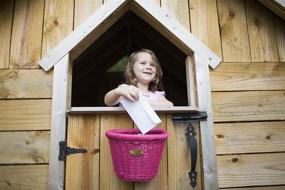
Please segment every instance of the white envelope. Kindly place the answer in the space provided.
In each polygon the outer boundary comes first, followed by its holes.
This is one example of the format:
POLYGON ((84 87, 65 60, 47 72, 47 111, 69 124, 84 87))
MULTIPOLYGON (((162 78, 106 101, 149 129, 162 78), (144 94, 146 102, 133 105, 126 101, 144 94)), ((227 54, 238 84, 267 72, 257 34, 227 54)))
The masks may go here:
POLYGON ((120 102, 123 107, 127 112, 135 123, 141 132, 143 134, 147 133, 150 130, 162 122, 158 116, 152 108, 146 99, 140 94, 139 96, 139 100, 135 102, 130 101, 124 98, 121 100, 120 101, 120 102))

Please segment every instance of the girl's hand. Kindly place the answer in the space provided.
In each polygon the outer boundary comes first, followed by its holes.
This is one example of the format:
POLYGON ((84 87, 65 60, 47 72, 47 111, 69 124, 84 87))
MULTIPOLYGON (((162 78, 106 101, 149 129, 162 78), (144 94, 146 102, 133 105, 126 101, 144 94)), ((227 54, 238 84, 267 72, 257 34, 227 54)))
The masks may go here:
POLYGON ((129 100, 134 102, 138 100, 139 98, 139 89, 136 87, 132 85, 128 85, 124 84, 122 85, 120 85, 116 90, 118 95, 122 96, 129 100))

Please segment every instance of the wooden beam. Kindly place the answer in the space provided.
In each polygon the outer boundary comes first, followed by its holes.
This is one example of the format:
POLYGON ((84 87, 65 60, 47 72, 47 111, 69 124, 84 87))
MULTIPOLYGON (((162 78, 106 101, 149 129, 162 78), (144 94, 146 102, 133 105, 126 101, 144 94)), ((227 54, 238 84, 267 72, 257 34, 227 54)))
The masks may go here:
POLYGON ((284 96, 285 90, 281 91, 249 91, 227 92, 213 92, 213 108, 215 115, 215 122, 222 122, 245 121, 266 121, 281 120, 285 120, 285 105, 284 96))
POLYGON ((196 82, 198 102, 198 106, 202 111, 206 111, 208 116, 206 121, 200 121, 201 138, 202 148, 203 165, 204 179, 204 190, 218 190, 218 180, 217 167, 216 158, 215 143, 214 134, 213 113, 212 108, 211 91, 209 73, 209 69, 208 65, 203 63, 205 61, 196 54, 194 54, 195 68, 196 82))
POLYGON ((237 188, 231 188, 228 190, 284 190, 285 188, 285 186, 281 185, 282 186, 277 185, 279 186, 261 186, 251 187, 243 188, 245 187, 237 188))
POLYGON ((285 62, 285 20, 280 19, 282 18, 276 17, 275 18, 275 27, 277 43, 279 55, 279 58, 280 62, 285 62))
POLYGON ((0 99, 13 99, 36 98, 51 98, 52 90, 52 72, 47 73, 42 70, 38 69, 20 69, 22 70, 16 69, 5 69, 0 71, 0 99))
POLYGON ((252 62, 278 62, 279 60, 278 54, 278 50, 276 38, 276 34, 274 24, 274 14, 256 1, 252 1, 250 0, 245 2, 247 19, 248 33, 250 45, 251 56, 252 62))
POLYGON ((102 6, 87 19, 82 25, 77 28, 71 33, 60 43, 45 56, 44 58, 40 60, 39 65, 46 71, 53 67, 59 60, 74 48, 73 55, 73 59, 79 55, 92 43, 97 39, 111 26, 126 12, 127 8, 128 0, 118 0, 114 1, 110 1, 106 3, 102 6))
POLYGON ((0 168, 0 189, 12 189, 31 190, 45 190, 49 187, 47 187, 48 171, 48 165, 38 164, 36 165, 1 165, 0 168))
POLYGON ((213 69, 221 62, 221 58, 218 56, 192 34, 188 31, 180 24, 174 19, 170 17, 168 13, 151 1, 137 0, 131 1, 131 10, 136 14, 142 18, 162 34, 166 37, 173 43, 177 45, 180 49, 184 51, 185 54, 189 55, 193 52, 197 53, 201 57, 205 60, 203 64, 208 63, 213 69))
MULTIPOLYGON (((218 14, 217 11, 217 1, 209 0, 189 0, 190 17, 191 23, 191 33, 193 34, 204 43, 219 56, 222 57, 221 42, 218 14)), ((189 14, 186 15, 189 16, 189 14)))
POLYGON ((221 40, 223 59, 224 62, 251 62, 250 50, 250 46, 249 42, 246 15, 244 1, 226 0, 217 0, 218 7, 219 21, 220 26, 221 40))
POLYGON ((285 157, 285 153, 267 153, 265 154, 249 154, 233 155, 229 155, 217 156, 219 175, 220 188, 235 187, 260 186, 279 185, 284 185, 285 177, 284 163, 285 157))
POLYGON ((0 159, 0 164, 33 164, 48 163, 49 148, 49 144, 50 132, 48 131, 20 131, 12 132, 0 132, 0 150, 1 154, 0 159))
POLYGON ((10 59, 10 63, 9 68, 38 68, 37 62, 40 60, 41 55, 41 48, 43 35, 42 30, 43 26, 44 10, 44 0, 40 0, 36 1, 15 1, 15 7, 13 21, 11 41, 10 59))
POLYGON ((196 106, 197 104, 197 97, 196 84, 195 67, 195 61, 193 60, 193 56, 188 56, 185 61, 186 73, 187 90, 188 100, 188 105, 192 106, 196 106))
POLYGON ((43 31, 42 46, 42 52, 41 50, 42 56, 43 56, 53 48, 73 30, 74 18, 74 0, 56 1, 58 0, 48 0, 46 1, 45 2, 45 11, 43 31))
POLYGON ((59 152, 59 141, 66 141, 66 112, 70 105, 70 90, 71 68, 70 68, 72 64, 70 64, 69 54, 66 54, 55 67, 54 71, 53 88, 52 111, 52 118, 50 144, 49 170, 49 181, 48 185, 49 189, 63 189, 64 185, 64 162, 58 160, 59 152))
POLYGON ((285 64, 277 62, 278 63, 256 63, 251 62, 247 63, 225 63, 221 64, 219 68, 218 68, 213 72, 211 72, 212 87, 212 91, 229 91, 262 90, 285 90, 285 64))
POLYGON ((283 0, 257 0, 265 6, 270 9, 276 14, 278 15, 285 20, 285 1, 283 0))
MULTIPOLYGON (((91 113, 89 114, 96 113, 126 113, 125 109, 124 109, 121 107, 70 107, 72 108, 68 109, 68 114, 76 114, 91 113)), ((156 112, 161 113, 196 113, 200 111, 199 108, 198 108, 194 106, 181 106, 167 107, 159 106, 155 107, 155 105, 153 108, 156 112)))
POLYGON ((88 190, 95 189, 99 189, 99 170, 100 166, 99 161, 100 148, 99 144, 100 130, 100 114, 96 115, 74 115, 68 117, 68 129, 67 144, 69 147, 80 148, 88 149, 88 152, 84 154, 77 154, 68 156, 66 160, 66 166, 65 189, 69 190, 73 189, 76 190, 83 189, 88 190))
POLYGON ((9 67, 9 63, 10 47, 11 43, 10 45, 11 34, 12 24, 14 9, 14 1, 1 1, 0 4, 0 24, 1 22, 0 29, 0 39, 1 43, 0 50, 0 69, 7 68, 9 67))
POLYGON ((275 121, 271 122, 248 122, 220 123, 215 123, 216 148, 217 154, 236 154, 240 153, 242 154, 246 153, 285 152, 285 121, 275 121))
POLYGON ((0 131, 6 131, 27 130, 50 130, 51 120, 51 99, 31 99, 29 100, 0 100, 0 131))

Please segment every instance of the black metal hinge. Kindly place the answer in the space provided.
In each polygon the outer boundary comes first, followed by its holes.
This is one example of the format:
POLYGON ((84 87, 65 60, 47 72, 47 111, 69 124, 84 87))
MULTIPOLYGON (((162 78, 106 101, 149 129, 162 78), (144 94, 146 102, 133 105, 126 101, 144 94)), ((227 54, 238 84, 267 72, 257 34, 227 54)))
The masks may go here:
POLYGON ((68 147, 66 142, 64 141, 60 141, 59 144, 59 149, 60 147, 59 153, 58 160, 63 161, 67 160, 66 159, 66 156, 72 154, 83 153, 87 153, 87 149, 82 149, 72 148, 68 147))
POLYGON ((187 126, 185 136, 186 134, 188 144, 190 149, 191 155, 191 169, 188 173, 190 181, 191 186, 194 187, 197 185, 197 174, 196 170, 197 154, 197 141, 195 137, 196 135, 195 129, 191 123, 203 121, 207 120, 207 113, 205 112, 197 112, 199 113, 183 114, 173 114, 172 119, 175 122, 181 123, 185 123, 189 124, 187 126))
POLYGON ((207 113, 205 112, 196 112, 198 113, 194 113, 188 114, 190 113, 185 114, 177 113, 178 114, 173 114, 172 116, 172 120, 175 122, 181 122, 183 123, 188 122, 186 123, 191 122, 196 122, 203 121, 207 120, 207 113))

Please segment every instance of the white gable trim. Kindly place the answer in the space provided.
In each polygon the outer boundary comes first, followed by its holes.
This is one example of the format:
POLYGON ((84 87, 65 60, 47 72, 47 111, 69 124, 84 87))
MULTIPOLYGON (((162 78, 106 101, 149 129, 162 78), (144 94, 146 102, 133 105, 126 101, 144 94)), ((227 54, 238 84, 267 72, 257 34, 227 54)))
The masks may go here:
MULTIPOLYGON (((126 7, 128 3, 128 0, 116 0, 112 1, 112 0, 106 3, 102 6, 89 17, 83 24, 78 27, 72 32, 64 39, 44 57, 39 61, 39 65, 46 71, 50 70, 56 63, 68 53, 78 44, 90 33, 97 28, 98 28, 99 25, 106 24, 111 25, 108 27, 104 29, 106 30, 119 19, 119 16, 114 17, 115 19, 111 22, 109 19, 107 24, 105 21, 111 15, 116 11, 118 12, 118 11, 122 10, 122 8, 126 7)), ((97 36, 99 37, 104 31, 101 30, 99 35, 97 36)))
POLYGON ((78 27, 44 57, 39 61, 39 65, 45 70, 47 71, 53 67, 60 59, 75 48, 80 51, 74 53, 76 57, 88 47, 92 42, 97 39, 122 16, 126 11, 131 10, 137 14, 180 48, 188 55, 192 54, 193 52, 202 57, 205 62, 214 68, 221 62, 221 58, 212 51, 204 44, 174 19, 164 10, 150 0, 110 0, 102 6, 89 17, 82 25, 78 27), (81 42, 91 34, 92 34, 92 41, 86 40, 88 44, 78 48, 81 42))
MULTIPOLYGON (((189 48, 198 55, 208 64, 214 69, 221 62, 221 58, 217 55, 204 44, 183 26, 179 22, 174 19, 163 9, 158 6, 150 0, 134 0, 131 6, 131 9, 140 16, 147 22, 167 37, 168 39, 176 44, 181 42, 185 46, 189 48), (156 20, 152 23, 150 23, 150 20, 156 20)), ((189 55, 190 52, 184 52, 189 55)))

